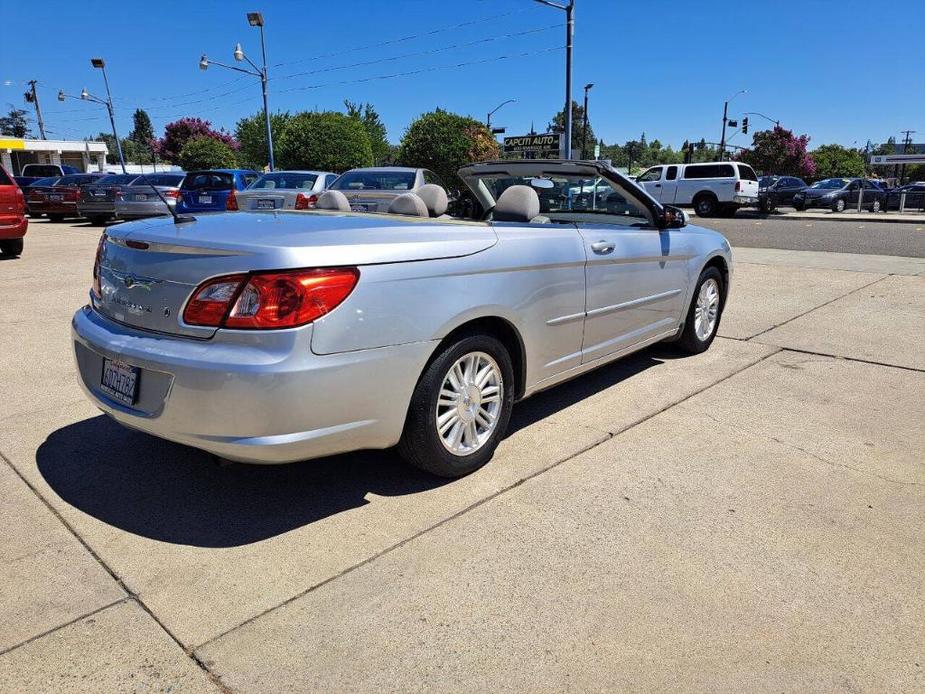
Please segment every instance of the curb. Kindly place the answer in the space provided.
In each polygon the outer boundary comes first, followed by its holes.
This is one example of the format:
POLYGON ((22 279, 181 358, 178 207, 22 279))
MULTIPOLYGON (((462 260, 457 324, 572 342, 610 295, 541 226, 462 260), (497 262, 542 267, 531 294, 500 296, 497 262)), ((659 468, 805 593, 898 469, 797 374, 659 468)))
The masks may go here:
MULTIPOLYGON (((913 217, 898 214, 878 213, 868 213, 859 215, 855 213, 822 213, 812 214, 796 213, 768 214, 739 210, 735 218, 741 219, 777 221, 782 220, 809 220, 834 222, 835 221, 851 221, 869 223, 900 223, 925 225, 925 215, 917 214, 913 217)), ((698 217, 694 214, 690 215, 699 219, 712 219, 698 217)))

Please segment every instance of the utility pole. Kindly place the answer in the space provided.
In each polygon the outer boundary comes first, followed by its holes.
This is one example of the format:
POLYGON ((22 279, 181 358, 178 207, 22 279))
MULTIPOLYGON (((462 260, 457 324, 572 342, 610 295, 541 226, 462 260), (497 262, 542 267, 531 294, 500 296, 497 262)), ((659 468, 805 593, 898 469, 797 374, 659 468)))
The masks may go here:
MULTIPOLYGON (((902 131, 905 135, 903 151, 904 154, 908 154, 908 148, 911 143, 911 134, 917 132, 913 130, 906 130, 902 131)), ((906 164, 905 163, 901 165, 900 178, 900 185, 903 185, 905 182, 906 164)))
POLYGON ((565 133, 564 159, 568 160, 572 158, 572 95, 572 59, 574 28, 574 8, 575 0, 570 0, 565 5, 549 0, 534 0, 537 2, 566 12, 566 68, 565 91, 565 108, 563 113, 564 117, 565 133))
POLYGON ((588 94, 590 89, 594 86, 593 83, 585 84, 584 91, 583 118, 583 131, 582 140, 581 159, 587 159, 587 151, 586 153, 587 143, 588 117, 588 94))
POLYGON ((42 141, 47 139, 45 131, 44 124, 36 89, 36 80, 31 80, 27 83, 30 85, 30 91, 26 92, 24 96, 26 101, 33 104, 35 108, 37 121, 42 141))
POLYGON ((747 93, 747 90, 740 90, 729 99, 724 102, 724 107, 722 123, 722 132, 721 136, 719 157, 720 161, 724 161, 726 136, 726 131, 728 119, 728 103, 737 97, 738 95, 747 93))

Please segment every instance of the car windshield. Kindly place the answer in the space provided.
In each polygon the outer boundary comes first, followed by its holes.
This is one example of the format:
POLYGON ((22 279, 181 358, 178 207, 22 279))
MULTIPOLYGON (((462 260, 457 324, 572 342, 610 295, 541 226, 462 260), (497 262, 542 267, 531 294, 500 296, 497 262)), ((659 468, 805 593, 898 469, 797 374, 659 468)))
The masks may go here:
POLYGON ((23 176, 30 177, 36 176, 41 177, 47 177, 51 178, 55 177, 59 177, 62 172, 56 165, 42 165, 28 164, 23 167, 23 176))
POLYGON ((466 178, 466 182, 483 204, 491 208, 505 190, 514 185, 528 186, 536 192, 540 205, 539 217, 534 221, 558 223, 604 223, 626 225, 647 226, 653 223, 652 213, 639 197, 639 193, 615 179, 605 178, 595 174, 544 172, 540 167, 512 167, 506 172, 484 172, 466 178))
POLYGON ((231 190, 234 186, 234 177, 230 172, 194 172, 187 175, 184 179, 181 188, 185 190, 231 190))
POLYGON ((264 174, 248 187, 248 189, 259 189, 263 190, 278 189, 312 189, 317 179, 317 175, 310 173, 286 172, 271 173, 264 174))
POLYGON ((138 174, 112 174, 99 179, 94 183, 101 185, 119 185, 128 184, 138 178, 138 174))
POLYGON ((332 189, 349 191, 356 190, 413 190, 416 175, 415 171, 362 170, 347 171, 337 179, 331 187, 332 189))
POLYGON ((44 186, 53 186, 60 178, 60 176, 50 176, 52 177, 43 178, 33 182, 33 183, 29 185, 37 187, 44 186))
POLYGON ((811 188, 816 189, 840 189, 844 187, 849 183, 849 179, 837 178, 832 178, 820 181, 812 185, 811 188))
POLYGON ((159 186, 179 186, 185 174, 143 174, 134 179, 131 185, 138 186, 148 186, 152 185, 159 186))

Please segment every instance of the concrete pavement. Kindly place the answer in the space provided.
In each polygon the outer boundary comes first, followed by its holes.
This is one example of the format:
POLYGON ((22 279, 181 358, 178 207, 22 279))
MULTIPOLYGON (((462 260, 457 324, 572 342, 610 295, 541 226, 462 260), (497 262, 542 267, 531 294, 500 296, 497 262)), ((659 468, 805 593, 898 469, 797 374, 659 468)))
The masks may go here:
POLYGON ((924 688, 925 558, 920 539, 925 523, 925 350, 916 336, 925 334, 925 261, 884 257, 738 249, 733 292, 717 341, 705 355, 683 358, 665 346, 649 350, 517 405, 511 433, 487 468, 452 483, 414 473, 387 452, 362 453, 283 467, 218 466, 204 454, 116 427, 85 402, 76 384, 67 332, 70 313, 83 302, 99 229, 35 222, 22 260, 0 262, 2 346, 0 381, 10 396, 0 399, 0 481, 3 491, 0 585, 16 587, 0 596, 0 692, 59 691, 417 691, 758 690, 915 691, 924 688))

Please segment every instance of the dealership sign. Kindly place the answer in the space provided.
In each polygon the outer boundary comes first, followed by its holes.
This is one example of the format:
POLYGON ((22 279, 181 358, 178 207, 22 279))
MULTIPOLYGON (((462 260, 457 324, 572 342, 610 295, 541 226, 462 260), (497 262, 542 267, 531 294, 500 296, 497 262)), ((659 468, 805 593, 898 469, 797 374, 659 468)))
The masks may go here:
POLYGON ((505 137, 503 141, 503 153, 508 158, 539 159, 554 159, 563 158, 564 135, 560 133, 544 133, 505 137))
POLYGON ((870 165, 887 165, 910 164, 921 164, 925 163, 925 154, 895 154, 893 155, 871 155, 870 160, 870 165))

